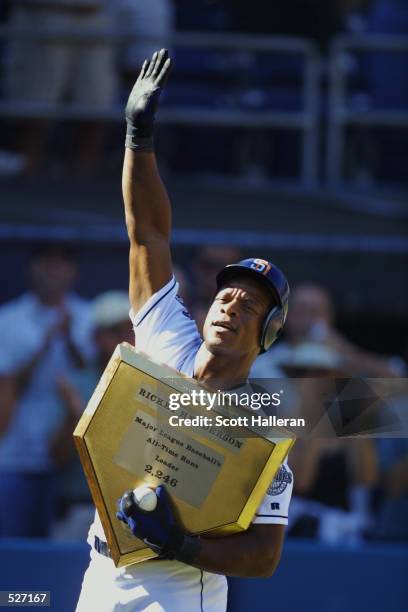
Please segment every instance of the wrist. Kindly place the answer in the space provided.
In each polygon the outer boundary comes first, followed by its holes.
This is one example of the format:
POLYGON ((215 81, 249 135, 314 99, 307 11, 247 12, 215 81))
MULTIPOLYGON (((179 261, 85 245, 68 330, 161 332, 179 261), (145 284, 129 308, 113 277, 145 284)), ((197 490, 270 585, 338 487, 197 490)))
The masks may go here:
POLYGON ((201 549, 201 542, 199 536, 192 536, 179 531, 177 533, 172 535, 170 539, 162 551, 164 558, 177 560, 187 564, 193 564, 198 557, 201 549))
POLYGON ((138 151, 150 152, 154 150, 153 129, 153 124, 141 126, 135 126, 131 123, 127 122, 126 136, 125 143, 125 147, 138 151))
POLYGON ((202 547, 202 543, 199 536, 184 535, 183 541, 176 554, 175 559, 184 563, 192 565, 196 562, 199 556, 202 547))
POLYGON ((158 557, 163 560, 176 560, 191 565, 196 561, 200 553, 202 545, 199 536, 190 536, 177 529, 176 531, 172 532, 165 545, 161 546, 151 542, 147 539, 143 540, 153 551, 157 553, 158 557))

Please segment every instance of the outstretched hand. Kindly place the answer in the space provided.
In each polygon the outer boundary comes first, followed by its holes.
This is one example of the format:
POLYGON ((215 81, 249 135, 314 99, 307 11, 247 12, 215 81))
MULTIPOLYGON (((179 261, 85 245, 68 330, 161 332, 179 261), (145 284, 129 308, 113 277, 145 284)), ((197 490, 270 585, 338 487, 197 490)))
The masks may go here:
POLYGON ((135 137, 148 138, 152 136, 154 119, 161 93, 171 71, 172 62, 165 48, 155 52, 150 60, 145 60, 137 80, 130 94, 125 111, 126 119, 128 126, 127 133, 135 137))

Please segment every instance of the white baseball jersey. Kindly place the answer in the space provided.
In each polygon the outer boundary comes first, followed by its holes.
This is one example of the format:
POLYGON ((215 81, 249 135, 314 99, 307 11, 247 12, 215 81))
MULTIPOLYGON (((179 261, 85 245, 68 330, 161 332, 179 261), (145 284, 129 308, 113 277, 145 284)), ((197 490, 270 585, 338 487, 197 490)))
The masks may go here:
MULTIPOLYGON (((87 612, 96 609, 100 612, 134 612, 140 610, 174 612, 225 612, 227 600, 227 582, 225 576, 210 573, 176 561, 154 560, 116 569, 111 560, 92 549, 90 566, 85 574, 80 598, 76 612, 87 612)), ((202 341, 196 325, 178 294, 178 284, 173 277, 167 284, 151 297, 136 315, 131 311, 130 315, 133 323, 137 350, 141 351, 152 359, 165 364, 189 377, 193 377, 195 359, 202 341)), ((293 474, 285 461, 268 490, 256 513, 253 523, 287 524, 289 506, 293 485, 293 474)), ((92 548, 95 535, 104 541, 105 537, 97 514, 89 533, 88 541, 92 548)))

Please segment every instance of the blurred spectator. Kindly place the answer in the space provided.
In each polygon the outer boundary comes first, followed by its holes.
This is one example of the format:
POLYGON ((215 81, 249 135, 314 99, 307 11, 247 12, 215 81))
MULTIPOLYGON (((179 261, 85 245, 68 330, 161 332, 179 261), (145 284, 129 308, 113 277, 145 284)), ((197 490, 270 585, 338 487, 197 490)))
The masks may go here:
POLYGON ((116 20, 120 29, 136 38, 133 43, 126 45, 120 61, 120 70, 124 77, 126 88, 132 87, 144 60, 151 57, 154 51, 163 47, 169 48, 169 38, 173 32, 174 26, 174 12, 172 0, 150 0, 146 2, 131 0, 115 0, 113 4, 116 15, 116 20))
POLYGON ((318 538, 329 543, 354 543, 364 537, 371 525, 370 495, 377 479, 377 462, 376 451, 373 441, 367 438, 351 439, 316 439, 298 440, 291 453, 291 466, 296 475, 293 502, 291 510, 291 519, 290 534, 294 536, 318 538))
POLYGON ((195 296, 198 301, 204 302, 209 306, 214 296, 216 289, 216 282, 215 277, 226 265, 237 262, 242 258, 238 247, 232 246, 203 245, 197 252, 193 264, 193 269, 194 281, 196 286, 195 296))
POLYGON ((374 536, 376 539, 408 541, 408 438, 379 438, 377 443, 380 467, 380 480, 382 497, 380 504, 374 536))
POLYGON ((285 328, 285 341, 280 342, 267 353, 259 358, 255 363, 252 372, 253 377, 271 377, 270 372, 284 359, 289 358, 293 348, 303 343, 316 342, 324 345, 334 350, 343 361, 343 366, 351 376, 373 376, 384 377, 396 375, 387 359, 372 354, 354 345, 337 331, 334 324, 334 308, 329 293, 321 286, 310 284, 300 284, 292 290, 290 298, 288 316, 285 328))
POLYGON ((54 467, 49 452, 49 436, 58 417, 55 410, 57 395, 56 381, 61 374, 66 374, 77 367, 83 367, 87 358, 91 356, 89 307, 84 301, 71 292, 76 276, 76 268, 71 251, 67 247, 50 244, 45 244, 38 248, 32 256, 29 268, 31 291, 0 308, 0 335, 2 339, 0 351, 0 374, 1 384, 6 394, 2 396, 2 413, 0 439, 0 536, 44 536, 48 535, 54 509, 55 495, 54 467), (10 511, 10 500, 14 501, 10 511))
POLYGON ((372 440, 367 438, 349 439, 328 437, 327 429, 319 427, 328 416, 322 413, 322 397, 326 390, 330 393, 332 385, 331 378, 345 376, 342 359, 333 349, 311 343, 292 348, 292 354, 283 358, 279 364, 285 375, 293 377, 293 395, 290 399, 291 410, 306 419, 309 429, 317 436, 319 431, 326 431, 321 437, 310 437, 306 439, 298 439, 291 452, 290 462, 296 476, 290 516, 290 535, 316 538, 329 543, 354 543, 363 537, 371 525, 371 492, 377 480, 377 463, 376 450, 372 440))
POLYGON ((345 375, 345 365, 339 354, 335 350, 324 344, 316 342, 304 342, 295 346, 289 351, 282 354, 277 364, 283 374, 290 378, 328 375, 335 376, 345 375))
POLYGON ((122 342, 134 343, 134 335, 129 317, 130 306, 127 292, 111 291, 97 296, 92 305, 92 322, 95 327, 93 335, 96 351, 94 362, 85 368, 60 377, 58 381, 58 388, 61 401, 57 409, 61 414, 60 424, 51 437, 50 444, 51 455, 60 471, 58 481, 59 509, 61 513, 60 519, 53 532, 54 537, 64 539, 85 539, 94 513, 94 507, 86 480, 72 438, 72 433, 105 368, 117 345, 122 342))
MULTIPOLYGON (((376 442, 378 451, 380 475, 379 483, 380 487, 380 496, 377 515, 377 522, 373 534, 374 538, 393 541, 401 540, 408 541, 408 442, 407 434, 408 430, 408 382, 406 378, 400 378, 396 386, 393 381, 389 381, 388 385, 391 395, 387 397, 388 408, 392 411, 399 421, 398 427, 394 429, 397 435, 406 437, 378 438, 376 442)), ((386 419, 381 419, 379 424, 380 430, 386 419)), ((377 381, 381 384, 387 384, 387 381, 377 381)))
MULTIPOLYGON (((81 31, 104 32, 111 26, 111 17, 106 8, 107 0, 23 0, 12 3, 9 25, 14 29, 39 34, 55 30, 59 32, 58 38, 53 40, 15 38, 10 41, 6 58, 5 89, 6 98, 12 103, 26 106, 27 114, 52 111, 56 104, 68 100, 80 106, 87 106, 89 111, 96 114, 111 107, 115 94, 114 51, 110 43, 97 41, 93 42, 89 37, 83 42, 69 42, 62 36, 65 30, 78 35, 81 31)), ((89 120, 78 126, 78 142, 75 150, 76 171, 86 173, 95 169, 103 142, 104 127, 101 122, 89 120)), ((28 173, 36 172, 42 165, 49 124, 46 119, 25 121, 21 128, 22 136, 20 150, 26 157, 26 169, 28 173)))
POLYGON ((191 313, 197 324, 199 330, 201 330, 210 305, 216 292, 216 275, 222 268, 229 264, 238 262, 242 258, 239 249, 234 246, 211 246, 207 245, 198 250, 193 262, 192 269, 192 275, 194 282, 194 295, 191 304, 191 313))

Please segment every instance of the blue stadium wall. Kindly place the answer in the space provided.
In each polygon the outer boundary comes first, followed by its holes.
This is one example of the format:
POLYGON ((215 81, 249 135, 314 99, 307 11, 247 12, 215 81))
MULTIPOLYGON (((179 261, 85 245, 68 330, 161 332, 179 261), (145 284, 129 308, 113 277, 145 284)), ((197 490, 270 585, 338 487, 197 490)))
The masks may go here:
MULTIPOLYGON (((309 542, 287 541, 279 569, 271 579, 229 579, 229 612, 261 612, 265 611, 288 612, 361 612, 366 609, 372 612, 406 612, 408 599, 408 546, 372 545, 352 548, 328 547, 309 542)), ((87 545, 78 544, 53 543, 43 540, 19 540, 5 539, 0 541, 0 590, 51 590, 51 610, 58 612, 74 612, 79 592, 83 573, 88 563, 89 554, 87 545)), ((180 612, 195 612, 192 610, 183 610, 180 606, 180 612)))

